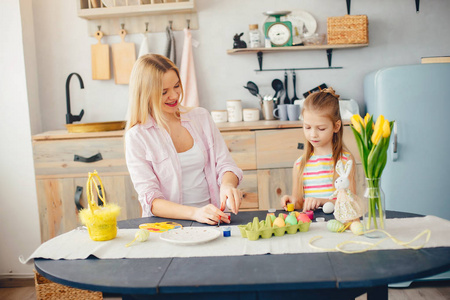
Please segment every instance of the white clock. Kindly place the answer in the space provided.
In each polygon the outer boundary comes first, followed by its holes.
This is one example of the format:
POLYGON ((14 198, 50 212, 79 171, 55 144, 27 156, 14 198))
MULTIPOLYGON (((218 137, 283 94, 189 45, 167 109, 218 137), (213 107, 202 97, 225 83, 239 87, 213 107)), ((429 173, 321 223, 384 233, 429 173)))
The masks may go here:
POLYGON ((269 38, 272 44, 276 46, 283 46, 287 45, 291 38, 291 32, 290 28, 286 25, 282 23, 273 23, 267 30, 267 35, 269 38))

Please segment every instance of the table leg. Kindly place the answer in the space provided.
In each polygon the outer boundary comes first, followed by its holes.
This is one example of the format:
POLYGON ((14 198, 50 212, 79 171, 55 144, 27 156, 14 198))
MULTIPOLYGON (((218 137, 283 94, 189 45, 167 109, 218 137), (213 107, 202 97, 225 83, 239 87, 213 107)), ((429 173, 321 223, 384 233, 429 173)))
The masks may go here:
POLYGON ((387 300, 388 298, 388 287, 387 285, 383 285, 383 286, 374 287, 369 289, 367 292, 367 300, 387 300))

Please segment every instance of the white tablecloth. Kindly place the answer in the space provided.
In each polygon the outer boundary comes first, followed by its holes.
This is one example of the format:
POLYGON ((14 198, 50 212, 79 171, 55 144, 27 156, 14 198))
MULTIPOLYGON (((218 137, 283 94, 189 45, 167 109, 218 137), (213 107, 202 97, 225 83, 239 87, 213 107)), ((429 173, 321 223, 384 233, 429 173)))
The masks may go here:
MULTIPOLYGON (((231 226, 231 237, 220 236, 216 239, 202 244, 184 245, 170 243, 159 238, 160 233, 150 233, 149 239, 144 242, 136 242, 129 247, 124 246, 133 240, 137 229, 119 229, 116 238, 109 241, 97 242, 90 239, 87 230, 74 230, 58 236, 42 244, 24 263, 32 263, 34 258, 63 259, 84 259, 91 255, 95 256, 100 259, 137 258, 191 257, 278 254, 311 253, 322 251, 308 246, 312 237, 320 236, 324 237, 313 244, 323 248, 333 248, 339 243, 350 240, 375 243, 379 240, 362 236, 357 236, 349 231, 342 233, 329 232, 326 228, 326 222, 312 223, 308 232, 298 232, 294 234, 286 234, 281 237, 272 236, 271 238, 252 241, 242 237, 237 226, 231 226)), ((401 241, 409 241, 426 229, 431 230, 431 237, 424 247, 450 247, 450 221, 433 216, 398 219, 387 219, 386 224, 387 231, 401 241)), ((386 240, 371 250, 394 249, 406 249, 390 240, 386 240)), ((424 243, 425 235, 411 245, 420 245, 424 243)), ((362 245, 350 246, 354 249, 367 247, 362 245)))

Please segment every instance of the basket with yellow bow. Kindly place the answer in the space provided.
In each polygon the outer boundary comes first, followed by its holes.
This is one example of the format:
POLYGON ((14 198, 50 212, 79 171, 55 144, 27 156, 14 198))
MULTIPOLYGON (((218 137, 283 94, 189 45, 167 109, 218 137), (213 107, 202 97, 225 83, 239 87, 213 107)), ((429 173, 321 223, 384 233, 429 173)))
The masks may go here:
POLYGON ((100 192, 98 185, 100 184, 101 191, 104 191, 103 184, 96 170, 93 173, 89 172, 86 189, 89 208, 87 208, 80 210, 79 215, 81 221, 87 228, 90 238, 95 241, 104 241, 114 239, 117 234, 117 217, 120 212, 120 208, 117 204, 106 203, 104 195, 100 192), (93 186, 94 186, 98 195, 99 199, 103 202, 103 206, 99 206, 94 197, 94 193, 93 186))

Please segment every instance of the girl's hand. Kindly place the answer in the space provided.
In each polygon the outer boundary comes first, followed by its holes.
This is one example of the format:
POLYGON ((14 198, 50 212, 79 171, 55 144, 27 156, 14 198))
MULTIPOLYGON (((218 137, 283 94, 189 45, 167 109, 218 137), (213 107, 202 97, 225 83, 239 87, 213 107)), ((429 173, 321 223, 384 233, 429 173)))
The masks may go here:
POLYGON ((306 197, 303 206, 303 211, 314 210, 322 206, 322 202, 321 199, 312 197, 306 197))
POLYGON ((301 209, 301 201, 298 201, 298 198, 294 196, 289 195, 285 195, 281 198, 280 203, 281 201, 281 205, 287 212, 287 204, 289 203, 293 203, 294 205, 294 209, 301 209))
POLYGON ((220 196, 221 210, 223 211, 227 207, 227 203, 228 203, 229 209, 235 214, 237 214, 242 200, 242 191, 230 184, 222 184, 220 187, 220 196))
POLYGON ((213 205, 212 204, 208 204, 208 205, 198 208, 196 208, 193 218, 196 221, 200 223, 204 223, 212 225, 216 225, 219 222, 230 223, 230 222, 227 215, 222 211, 213 205))

